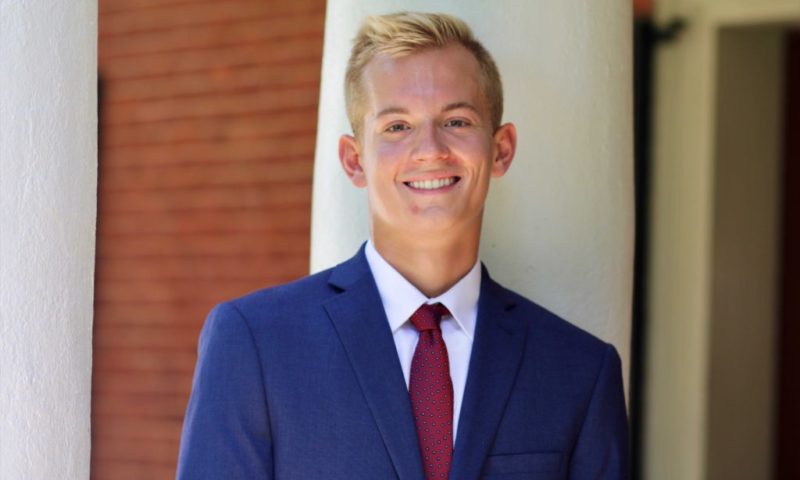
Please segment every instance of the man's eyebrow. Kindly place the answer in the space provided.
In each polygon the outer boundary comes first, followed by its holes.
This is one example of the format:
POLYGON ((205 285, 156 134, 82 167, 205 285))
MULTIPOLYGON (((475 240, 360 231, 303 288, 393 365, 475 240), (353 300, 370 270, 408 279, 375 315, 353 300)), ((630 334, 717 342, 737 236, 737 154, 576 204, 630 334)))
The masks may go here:
MULTIPOLYGON (((442 109, 442 113, 460 109, 467 109, 479 114, 480 112, 477 107, 466 101, 460 101, 445 105, 442 109)), ((376 114, 376 118, 387 115, 396 114, 408 114, 409 110, 403 107, 391 106, 381 110, 376 114)))
POLYGON ((395 114, 407 114, 410 112, 406 109, 401 107, 388 107, 383 109, 377 113, 376 118, 386 115, 395 114))
POLYGON ((476 113, 480 113, 477 107, 470 103, 465 101, 460 101, 462 102, 457 102, 446 105, 442 110, 442 112, 448 112, 454 110, 462 109, 466 109, 471 110, 476 113))

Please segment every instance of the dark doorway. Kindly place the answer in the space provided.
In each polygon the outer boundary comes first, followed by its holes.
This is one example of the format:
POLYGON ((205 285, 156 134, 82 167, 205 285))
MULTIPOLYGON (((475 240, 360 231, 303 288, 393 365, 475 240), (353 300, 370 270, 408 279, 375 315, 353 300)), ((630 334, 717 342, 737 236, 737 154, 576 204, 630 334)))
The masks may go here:
POLYGON ((779 382, 777 479, 782 480, 800 479, 800 464, 796 451, 800 441, 800 377, 800 311, 800 216, 800 30, 791 30, 787 36, 786 63, 784 177, 782 276, 782 296, 781 300, 779 382))

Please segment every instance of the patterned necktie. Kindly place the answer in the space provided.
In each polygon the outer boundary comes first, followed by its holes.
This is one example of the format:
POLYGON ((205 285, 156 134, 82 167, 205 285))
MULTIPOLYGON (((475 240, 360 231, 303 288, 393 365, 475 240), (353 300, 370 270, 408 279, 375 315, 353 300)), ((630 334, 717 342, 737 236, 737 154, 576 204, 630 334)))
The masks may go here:
POLYGON ((411 321, 419 332, 419 340, 412 360, 409 391, 421 452, 426 480, 447 479, 452 459, 453 447, 453 387, 450 375, 448 355, 439 324, 442 316, 449 313, 446 307, 438 303, 434 305, 423 305, 411 317, 411 321))

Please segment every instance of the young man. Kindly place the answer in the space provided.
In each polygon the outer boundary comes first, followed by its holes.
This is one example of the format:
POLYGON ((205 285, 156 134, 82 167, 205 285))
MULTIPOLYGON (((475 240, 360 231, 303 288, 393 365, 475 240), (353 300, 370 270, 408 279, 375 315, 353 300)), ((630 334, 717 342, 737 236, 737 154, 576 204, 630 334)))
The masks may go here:
POLYGON ((193 391, 185 421, 178 472, 179 478, 306 479, 618 479, 627 478, 627 426, 619 359, 611 347, 492 281, 477 259, 483 210, 490 179, 504 175, 514 158, 517 131, 511 123, 502 124, 502 92, 497 66, 462 21, 445 15, 402 13, 368 18, 357 35, 346 77, 347 108, 354 135, 340 138, 339 154, 343 170, 355 186, 367 188, 372 238, 346 263, 288 285, 261 291, 221 305, 211 313, 202 333, 193 391))

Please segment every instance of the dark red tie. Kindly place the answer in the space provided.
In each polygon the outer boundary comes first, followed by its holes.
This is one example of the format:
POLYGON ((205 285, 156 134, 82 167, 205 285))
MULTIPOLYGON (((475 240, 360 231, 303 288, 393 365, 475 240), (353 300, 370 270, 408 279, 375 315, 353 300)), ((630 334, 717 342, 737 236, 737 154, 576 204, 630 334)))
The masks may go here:
POLYGON ((452 459, 453 445, 453 387, 450 375, 448 355, 439 324, 442 316, 449 313, 446 307, 438 303, 434 305, 423 305, 411 317, 411 321, 419 332, 419 340, 412 360, 409 391, 419 441, 426 480, 447 479, 452 459))

